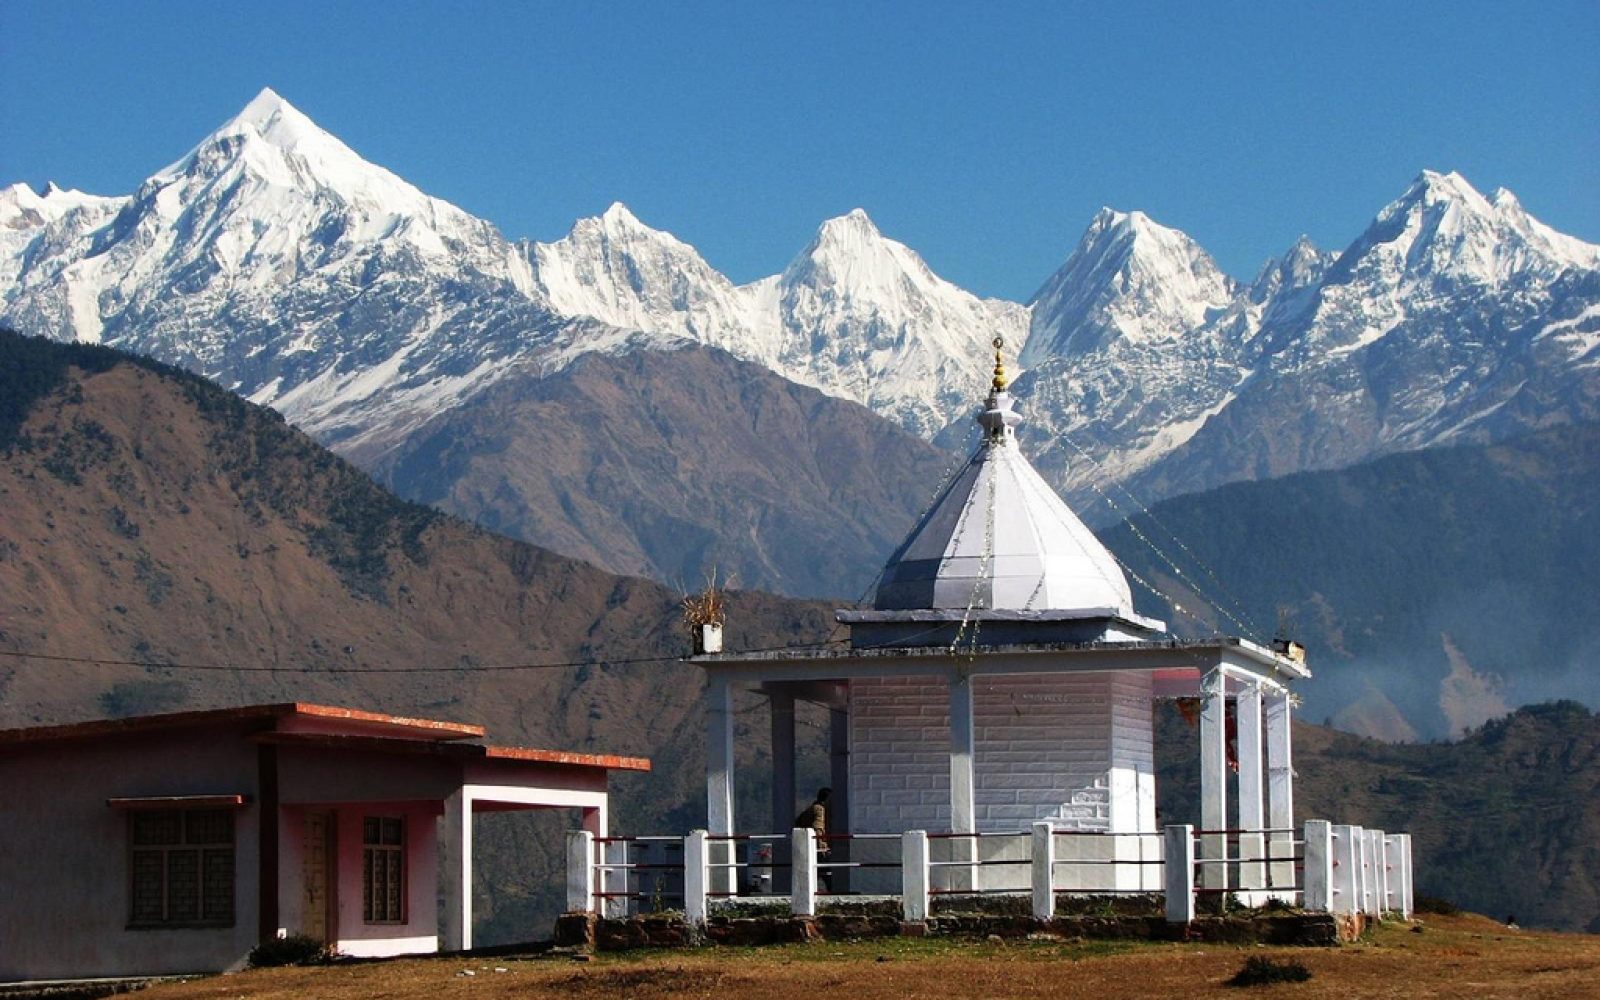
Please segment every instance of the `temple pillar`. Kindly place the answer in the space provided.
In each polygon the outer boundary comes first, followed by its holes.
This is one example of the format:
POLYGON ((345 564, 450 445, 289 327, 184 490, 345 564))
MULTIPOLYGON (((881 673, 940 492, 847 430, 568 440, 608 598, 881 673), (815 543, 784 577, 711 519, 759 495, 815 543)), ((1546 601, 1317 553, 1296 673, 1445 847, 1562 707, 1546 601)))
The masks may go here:
MULTIPOLYGON (((1262 747, 1262 692, 1259 686, 1251 684, 1235 696, 1237 735, 1238 775, 1238 828, 1243 831, 1262 831, 1266 826, 1263 790, 1264 773, 1262 747)), ((1262 832, 1244 832, 1239 835, 1239 888, 1250 890, 1266 888, 1266 874, 1264 862, 1265 836, 1262 832)))
MULTIPOLYGON (((705 694, 707 727, 707 824, 710 837, 726 837, 734 833, 733 790, 734 768, 732 689, 726 678, 711 674, 708 678, 705 694)), ((733 860, 732 842, 725 839, 708 841, 708 857, 713 866, 710 871, 709 885, 712 892, 730 892, 734 889, 735 869, 726 866, 733 860)))
POLYGON ((790 829, 796 810, 795 719, 795 700, 792 692, 775 690, 769 693, 771 745, 773 773, 770 832, 783 833, 790 829))
MULTIPOLYGON (((950 771, 950 832, 955 833, 976 833, 974 764, 975 741, 973 680, 969 675, 956 671, 949 679, 950 771)), ((949 841, 951 851, 949 860, 955 862, 975 862, 977 858, 977 838, 954 838, 949 841)), ((950 867, 949 889, 977 889, 977 867, 973 865, 966 867, 950 867)))
MULTIPOLYGON (((850 804, 850 720, 848 708, 830 708, 829 714, 831 795, 828 813, 829 832, 835 834, 847 834, 851 832, 850 804)), ((841 840, 831 844, 831 861, 846 862, 851 860, 851 841, 841 840)), ((851 869, 834 869, 831 883, 832 891, 839 892, 849 891, 851 869)))
MULTIPOLYGON (((1226 681, 1220 670, 1213 670, 1202 681, 1202 707, 1200 725, 1201 783, 1201 828, 1206 831, 1225 831, 1227 827, 1226 681)), ((1203 833, 1201 840, 1202 861, 1210 862, 1226 858, 1227 837, 1224 832, 1203 833)), ((1228 884, 1227 865, 1222 863, 1206 863, 1201 866, 1200 886, 1210 889, 1226 889, 1228 884)))
MULTIPOLYGON (((1291 715, 1291 700, 1288 691, 1276 691, 1267 695, 1265 709, 1267 776, 1267 821, 1270 828, 1291 832, 1274 833, 1269 836, 1269 855, 1274 858, 1292 859, 1294 853, 1294 826, 1291 715)), ((1270 885, 1275 889, 1291 890, 1295 883, 1294 860, 1269 862, 1270 885)))

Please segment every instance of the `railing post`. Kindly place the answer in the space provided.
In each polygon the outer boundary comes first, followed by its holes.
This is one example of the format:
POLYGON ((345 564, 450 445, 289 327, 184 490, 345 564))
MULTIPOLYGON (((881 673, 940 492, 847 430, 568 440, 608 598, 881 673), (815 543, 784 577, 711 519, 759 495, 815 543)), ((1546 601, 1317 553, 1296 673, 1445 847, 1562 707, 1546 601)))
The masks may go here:
POLYGON ((1363 827, 1357 827, 1357 845, 1359 853, 1360 909, 1363 914, 1372 915, 1376 913, 1376 884, 1372 846, 1371 831, 1363 827))
POLYGON ((1383 830, 1372 830, 1368 832, 1372 844, 1373 866, 1373 894, 1374 900, 1373 913, 1381 918, 1389 909, 1388 902, 1388 880, 1386 843, 1388 838, 1383 830))
POLYGON ((818 878, 816 833, 811 827, 792 829, 792 872, 791 913, 797 916, 814 916, 816 909, 816 891, 818 878))
POLYGON ((1360 854, 1357 842, 1358 829, 1349 825, 1336 825, 1331 829, 1334 842, 1333 859, 1333 912, 1350 915, 1360 911, 1359 887, 1359 864, 1360 854))
POLYGON ((902 833, 902 898, 903 920, 909 923, 923 922, 927 919, 929 911, 930 887, 929 844, 926 830, 909 830, 902 833))
POLYGON ((568 831, 566 850, 567 880, 567 912, 594 912, 595 885, 594 874, 594 835, 586 830, 568 831))
POLYGON ((626 866, 629 858, 628 842, 624 840, 609 840, 599 848, 598 853, 604 864, 599 873, 598 882, 602 895, 598 909, 602 916, 609 918, 627 918, 629 910, 630 901, 626 894, 630 885, 629 870, 626 866))
POLYGON ((1413 880, 1413 864, 1411 840, 1411 834, 1400 834, 1400 854, 1402 859, 1401 910, 1403 918, 1409 921, 1414 913, 1413 880))
POLYGON ((699 927, 705 925, 708 914, 709 862, 708 853, 708 832, 702 829, 693 831, 684 839, 684 904, 686 921, 692 926, 699 927))
POLYGON ((1054 917, 1055 903, 1054 871, 1055 865, 1055 839, 1053 823, 1045 821, 1034 823, 1032 829, 1032 875, 1031 879, 1033 916, 1040 920, 1049 920, 1054 917))
POLYGON ((1382 866, 1385 874, 1384 883, 1384 899, 1383 906, 1386 912, 1403 914, 1403 907, 1401 902, 1402 890, 1402 876, 1400 850, 1400 838, 1398 834, 1385 834, 1382 844, 1382 866))
POLYGON ((1196 918, 1194 865, 1195 859, 1194 828, 1190 825, 1167 825, 1164 836, 1164 877, 1167 922, 1188 924, 1196 918))
POLYGON ((1308 820, 1304 825, 1304 881, 1302 897, 1303 908, 1309 912, 1334 912, 1334 858, 1332 825, 1326 820, 1308 820))

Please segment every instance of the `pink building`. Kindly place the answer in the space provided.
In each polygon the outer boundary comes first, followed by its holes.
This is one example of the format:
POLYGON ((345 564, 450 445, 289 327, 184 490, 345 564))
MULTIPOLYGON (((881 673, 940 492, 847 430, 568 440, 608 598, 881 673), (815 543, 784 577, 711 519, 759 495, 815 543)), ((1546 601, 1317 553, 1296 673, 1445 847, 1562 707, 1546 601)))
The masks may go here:
POLYGON ((214 971, 237 967, 258 942, 284 934, 309 934, 350 955, 379 956, 471 947, 472 814, 486 810, 580 809, 585 830, 606 834, 608 771, 650 769, 646 759, 484 745, 482 727, 299 703, 287 703, 0 731, 0 981, 214 971))

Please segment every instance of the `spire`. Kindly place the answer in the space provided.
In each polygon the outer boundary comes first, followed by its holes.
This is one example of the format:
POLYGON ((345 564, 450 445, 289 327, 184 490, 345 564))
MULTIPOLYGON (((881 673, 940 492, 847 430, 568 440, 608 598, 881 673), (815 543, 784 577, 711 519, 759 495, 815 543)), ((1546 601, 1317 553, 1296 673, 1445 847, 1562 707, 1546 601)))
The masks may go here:
POLYGON ((1003 361, 1003 339, 996 337, 994 375, 984 409, 975 417, 984 431, 983 442, 891 558, 880 579, 874 606, 879 611, 987 610, 1132 615, 1129 584, 1112 556, 1033 468, 1017 446, 1014 430, 1022 421, 1010 392, 1003 361))
POLYGON ((1003 443, 1012 439, 1012 429, 1021 422, 1021 417, 1012 410, 1013 403, 1007 390, 1008 382, 1004 366, 1002 352, 1005 340, 997 335, 992 342, 995 352, 995 362, 990 393, 986 402, 986 408, 978 415, 977 420, 984 429, 986 443, 1003 443))

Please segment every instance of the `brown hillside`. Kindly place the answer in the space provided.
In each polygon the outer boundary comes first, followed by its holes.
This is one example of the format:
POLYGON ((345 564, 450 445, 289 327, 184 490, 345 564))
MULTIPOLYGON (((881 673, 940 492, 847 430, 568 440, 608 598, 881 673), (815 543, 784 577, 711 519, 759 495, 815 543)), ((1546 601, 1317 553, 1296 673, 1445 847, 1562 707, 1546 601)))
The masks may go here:
POLYGON ((413 434, 374 467, 374 474, 402 496, 438 506, 484 526, 617 571, 670 581, 695 580, 714 565, 743 585, 790 594, 835 597, 861 594, 959 457, 935 448, 855 403, 831 397, 709 347, 639 352, 619 356, 590 354, 556 376, 513 375, 413 434))
MULTIPOLYGON (((619 577, 401 501, 282 421, 195 377, 124 359, 110 351, 71 349, 82 366, 67 367, 67 349, 0 333, 1 366, 13 404, 25 388, 48 382, 16 426, 0 477, 0 651, 175 664, 229 665, 237 670, 92 665, 0 655, 0 727, 287 699, 311 700, 483 723, 496 740, 637 754, 656 760, 653 774, 618 779, 619 821, 632 829, 685 826, 700 801, 700 672, 670 659, 688 651, 678 620, 678 594, 646 580, 619 577), (548 670, 484 670, 484 666, 573 661, 585 666, 548 670), (426 674, 371 671, 417 667, 443 669, 426 674), (658 663, 620 664, 639 657, 667 657, 658 663)), ((729 642, 751 647, 822 638, 833 628, 828 607, 754 593, 732 598, 729 642)), ((487 838, 520 838, 518 853, 534 861, 479 873, 515 895, 544 890, 558 855, 555 828, 534 835, 498 822, 487 838)))

